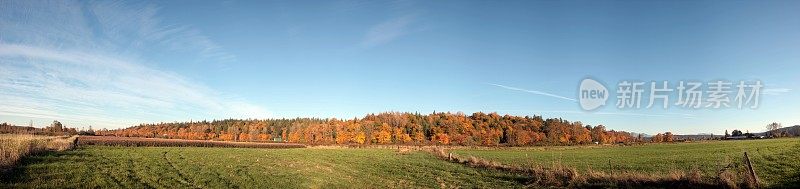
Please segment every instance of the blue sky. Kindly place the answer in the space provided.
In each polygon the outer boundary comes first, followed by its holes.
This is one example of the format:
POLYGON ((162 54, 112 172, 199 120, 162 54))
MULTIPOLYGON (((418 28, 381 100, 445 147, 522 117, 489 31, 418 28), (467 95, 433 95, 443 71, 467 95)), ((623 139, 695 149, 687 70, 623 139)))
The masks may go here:
POLYGON ((800 40, 800 1, 379 1, 1 1, 0 6, 0 120, 26 126, 30 120, 40 126, 56 119, 72 127, 119 128, 141 123, 231 118, 327 117, 349 118, 387 111, 401 111, 427 113, 435 111, 466 112, 485 111, 503 114, 560 117, 593 125, 602 124, 614 129, 650 133, 669 131, 685 134, 700 133, 722 134, 726 130, 740 129, 761 132, 767 123, 780 122, 785 126, 800 124, 799 98, 800 40), (587 76, 601 81, 612 91, 620 80, 653 81, 709 81, 719 79, 734 81, 762 81, 765 85, 758 109, 711 109, 689 110, 676 107, 626 110, 614 108, 615 96, 609 99, 610 105, 591 112, 582 111, 576 101, 579 82, 587 76))

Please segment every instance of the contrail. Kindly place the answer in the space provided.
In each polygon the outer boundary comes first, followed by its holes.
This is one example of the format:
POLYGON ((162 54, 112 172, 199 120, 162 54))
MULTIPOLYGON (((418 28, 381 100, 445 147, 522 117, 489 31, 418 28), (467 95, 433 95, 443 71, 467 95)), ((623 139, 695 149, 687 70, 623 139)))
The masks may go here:
POLYGON ((549 93, 539 91, 523 89, 519 88, 513 87, 497 84, 487 83, 487 84, 503 88, 511 90, 519 91, 541 95, 557 98, 564 99, 564 100, 577 101, 576 99, 566 97, 549 93))

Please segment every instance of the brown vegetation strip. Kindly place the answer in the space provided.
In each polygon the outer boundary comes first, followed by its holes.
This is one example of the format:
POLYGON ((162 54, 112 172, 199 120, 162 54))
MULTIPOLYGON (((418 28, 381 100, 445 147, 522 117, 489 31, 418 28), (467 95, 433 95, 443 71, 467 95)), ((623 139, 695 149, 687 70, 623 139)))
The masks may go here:
POLYGON ((523 167, 507 165, 492 161, 471 156, 465 158, 448 152, 442 148, 436 148, 431 152, 436 156, 443 160, 466 165, 471 167, 489 169, 526 174, 530 177, 526 184, 531 187, 537 188, 554 187, 579 188, 756 188, 755 182, 746 175, 747 174, 743 167, 729 167, 720 171, 718 175, 710 177, 705 177, 699 170, 694 170, 689 172, 681 171, 674 171, 667 175, 624 172, 611 174, 590 170, 584 174, 579 174, 575 168, 568 167, 560 165, 554 165, 551 167, 523 167))
POLYGON ((304 148, 305 146, 301 144, 289 143, 267 143, 245 142, 214 141, 206 140, 194 140, 172 139, 141 138, 127 137, 94 136, 93 136, 82 136, 78 138, 78 145, 99 145, 112 146, 155 147, 218 147, 241 148, 304 148))
POLYGON ((27 135, 5 134, 0 136, 0 172, 3 172, 11 168, 19 162, 23 158, 27 156, 48 151, 62 151, 72 149, 77 136, 70 137, 68 136, 47 136, 27 135))

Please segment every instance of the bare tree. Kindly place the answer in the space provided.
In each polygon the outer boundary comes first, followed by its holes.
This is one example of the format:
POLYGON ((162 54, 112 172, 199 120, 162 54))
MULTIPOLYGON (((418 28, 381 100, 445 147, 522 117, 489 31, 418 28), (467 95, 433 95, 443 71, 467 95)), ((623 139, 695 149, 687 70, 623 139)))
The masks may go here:
POLYGON ((58 121, 54 120, 52 124, 51 125, 51 132, 57 133, 59 132, 63 132, 63 127, 62 123, 61 123, 58 121))
POLYGON ((770 135, 775 137, 779 137, 780 134, 778 130, 783 127, 782 126, 780 123, 774 122, 772 123, 767 125, 766 128, 770 134, 770 135))

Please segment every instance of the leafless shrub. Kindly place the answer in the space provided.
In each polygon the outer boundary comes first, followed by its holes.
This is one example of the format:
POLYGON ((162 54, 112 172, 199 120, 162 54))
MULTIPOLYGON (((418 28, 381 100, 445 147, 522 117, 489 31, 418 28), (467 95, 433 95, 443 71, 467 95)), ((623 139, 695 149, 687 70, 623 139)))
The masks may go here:
POLYGON ((737 183, 736 180, 738 180, 738 174, 730 170, 723 170, 719 175, 718 180, 719 178, 719 183, 726 188, 737 189, 739 188, 737 183))
POLYGON ((472 156, 465 158, 452 154, 441 148, 433 149, 433 154, 440 158, 451 162, 463 164, 472 167, 499 170, 527 174, 529 177, 528 185, 535 188, 548 187, 589 188, 665 188, 752 188, 756 185, 747 180, 743 172, 739 169, 732 169, 726 170, 720 173, 717 178, 718 182, 713 179, 704 179, 703 173, 699 169, 694 168, 689 171, 672 171, 667 174, 650 174, 630 172, 614 172, 614 174, 608 174, 604 172, 588 169, 586 174, 581 175, 575 168, 564 166, 559 163, 555 163, 547 168, 540 165, 526 168, 517 166, 505 165, 500 163, 472 156))
POLYGON ((548 168, 540 166, 535 166, 525 171, 531 175, 531 179, 527 184, 534 186, 549 186, 562 187, 582 185, 586 182, 585 178, 578 175, 577 171, 573 168, 562 166, 558 164, 554 164, 553 166, 548 168))
POLYGON ((400 147, 399 149, 398 147, 397 154, 402 155, 406 155, 412 153, 414 150, 410 148, 402 147, 400 147))
POLYGON ((431 148, 431 153, 432 151, 433 155, 442 159, 448 160, 448 153, 444 148, 440 147, 433 147, 435 148, 431 148))
POLYGON ((691 182, 693 183, 697 183, 702 182, 702 172, 696 167, 692 169, 685 178, 686 179, 691 182))

